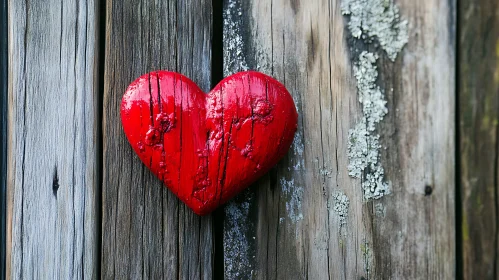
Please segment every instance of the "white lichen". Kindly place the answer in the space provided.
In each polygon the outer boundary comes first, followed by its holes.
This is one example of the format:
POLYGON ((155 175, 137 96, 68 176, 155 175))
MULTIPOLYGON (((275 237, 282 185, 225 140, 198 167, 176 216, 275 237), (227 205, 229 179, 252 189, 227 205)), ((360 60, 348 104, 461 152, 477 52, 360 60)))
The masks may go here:
POLYGON ((249 222, 249 210, 251 197, 247 196, 242 203, 237 203, 232 200, 225 207, 225 218, 223 242, 224 250, 224 268, 227 279, 239 279, 246 274, 244 273, 252 270, 249 253, 250 249, 250 245, 248 241, 247 230, 247 226, 249 222))
MULTIPOLYGON (((362 179, 362 187, 365 200, 377 199, 382 197, 390 192, 390 184, 386 182, 384 176, 385 172, 380 160, 380 150, 379 135, 375 133, 377 124, 381 122, 388 111, 383 90, 376 83, 378 73, 376 62, 378 58, 378 54, 363 51, 359 56, 354 68, 354 75, 357 81, 359 100, 362 106, 363 117, 349 133, 348 150, 349 163, 348 167, 349 175, 353 177, 362 179)), ((379 43, 389 58, 393 61, 408 41, 408 22, 400 19, 398 8, 394 5, 393 0, 342 0, 341 5, 342 14, 349 15, 348 27, 353 37, 363 39, 366 43, 370 43, 372 37, 376 37, 379 43)))
POLYGON ((354 75, 357 81, 357 86, 359 94, 359 101, 363 107, 363 112, 366 119, 367 127, 369 131, 375 131, 375 125, 381 121, 388 111, 386 107, 387 100, 386 102, 384 95, 379 86, 376 85, 378 74, 376 63, 378 56, 375 54, 364 51, 360 54, 358 63, 354 67, 354 75))
POLYGON ((319 174, 324 177, 331 178, 333 173, 333 170, 330 168, 328 168, 324 166, 325 167, 320 168, 319 170, 319 174))
POLYGON ((348 168, 350 176, 357 178, 362 178, 362 175, 365 174, 362 184, 363 193, 366 200, 376 199, 380 198, 386 194, 390 193, 390 187, 388 183, 384 182, 384 170, 379 160, 380 155, 379 151, 381 147, 379 143, 379 135, 374 135, 366 128, 368 128, 365 117, 352 129, 349 132, 348 152, 349 162, 348 168))
POLYGON ((302 208, 303 187, 295 185, 294 179, 289 180, 289 181, 284 178, 280 178, 280 184, 282 189, 282 193, 287 197, 286 202, 286 211, 287 215, 291 222, 295 223, 303 219, 302 208))
POLYGON ((293 161, 294 159, 293 166, 293 170, 296 171, 304 170, 304 160, 303 155, 305 146, 304 145, 303 140, 303 136, 302 131, 298 130, 295 134, 294 139, 292 143, 292 149, 294 156, 293 161))
POLYGON ((386 102, 383 91, 376 84, 378 74, 376 65, 377 55, 364 51, 359 55, 359 60, 354 67, 354 75, 357 81, 357 86, 359 93, 359 101, 362 105, 363 113, 363 118, 354 128, 349 131, 348 152, 349 161, 348 170, 350 176, 363 179, 362 184, 363 193, 366 200, 377 199, 382 197, 390 192, 389 184, 384 181, 384 169, 380 162, 380 152, 381 146, 379 142, 379 135, 375 133, 376 126, 383 118, 387 114, 386 102))
POLYGON ((371 37, 376 37, 383 49, 391 60, 395 60, 397 55, 408 41, 408 22, 405 20, 401 20, 398 7, 394 5, 393 0, 342 0, 341 5, 341 10, 344 15, 349 15, 350 19, 348 25, 350 31, 353 37, 367 39, 371 37))
MULTIPOLYGON (((261 49, 257 49, 256 59, 257 63, 256 68, 256 70, 270 75, 272 72, 272 59, 268 54, 267 52, 261 49)), ((295 105, 298 106, 298 101, 300 100, 295 100, 295 105)))
POLYGON ((224 56, 224 66, 223 68, 224 76, 228 76, 238 72, 248 70, 246 59, 244 53, 244 42, 241 31, 242 21, 242 9, 240 1, 233 0, 229 0, 227 4, 224 8, 223 14, 224 30, 223 34, 224 56))
POLYGON ((362 187, 364 192, 364 196, 365 200, 378 199, 385 195, 390 193, 390 184, 384 181, 384 170, 380 163, 373 167, 375 168, 369 170, 366 174, 365 179, 362 183, 362 187))
POLYGON ((341 192, 336 192, 333 196, 334 205, 333 210, 336 214, 338 217, 340 228, 341 229, 347 223, 348 213, 350 203, 349 199, 345 194, 341 192))
POLYGON ((349 140, 347 148, 348 149, 349 165, 348 164, 349 175, 356 178, 361 178, 364 170, 368 167, 374 168, 378 163, 380 145, 379 142, 379 135, 372 135, 367 128, 366 121, 364 117, 354 128, 349 130, 349 140))

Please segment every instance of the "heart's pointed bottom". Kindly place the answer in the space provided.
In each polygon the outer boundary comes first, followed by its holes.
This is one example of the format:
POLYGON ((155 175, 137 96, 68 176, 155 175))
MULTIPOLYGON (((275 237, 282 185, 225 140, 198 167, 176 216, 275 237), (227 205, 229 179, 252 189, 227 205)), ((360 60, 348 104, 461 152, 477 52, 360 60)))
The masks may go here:
POLYGON ((297 113, 292 98, 283 85, 270 77, 258 72, 241 72, 226 78, 209 93, 205 94, 189 79, 179 74, 165 71, 156 71, 142 76, 131 84, 122 99, 121 112, 123 127, 131 146, 145 165, 176 195, 198 215, 208 214, 254 182, 279 161, 287 152, 292 142, 297 126, 297 113))

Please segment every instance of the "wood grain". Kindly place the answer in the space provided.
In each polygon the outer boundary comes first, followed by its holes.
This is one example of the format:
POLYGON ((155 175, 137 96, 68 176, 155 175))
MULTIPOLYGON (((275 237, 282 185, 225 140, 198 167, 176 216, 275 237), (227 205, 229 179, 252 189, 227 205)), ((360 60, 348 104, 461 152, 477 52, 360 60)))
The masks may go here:
POLYGON ((499 3, 495 1, 479 0, 481 1, 462 0, 460 5, 459 16, 460 33, 459 38, 459 116, 460 138, 460 161, 461 213, 459 242, 462 242, 462 253, 463 258, 462 269, 464 279, 498 279, 498 258, 499 218, 498 175, 498 154, 499 132, 497 128, 499 117, 499 28, 499 3))
POLYGON ((0 3, 0 280, 5 278, 5 263, 6 241, 6 190, 7 168, 7 93, 7 56, 8 52, 7 45, 7 0, 1 0, 0 3))
POLYGON ((108 0, 106 6, 106 34, 103 115, 103 142, 104 154, 103 173, 103 223, 101 275, 103 279, 213 279, 213 233, 211 216, 199 217, 180 201, 144 166, 127 141, 121 125, 120 114, 121 99, 129 84, 144 73, 160 69, 174 71, 184 74, 198 84, 205 91, 209 91, 211 75, 211 2, 199 0, 189 1, 173 1, 132 0, 116 1, 108 0))
POLYGON ((97 15, 96 1, 8 1, 9 66, 8 111, 8 174, 7 178, 8 198, 7 227, 7 279, 88 279, 97 277, 98 231, 97 199, 98 183, 98 96, 97 15))
POLYGON ((224 265, 226 279, 453 279, 455 275, 455 223, 454 219, 455 171, 455 42, 455 1, 396 1, 402 14, 410 23, 409 43, 394 64, 383 53, 378 63, 380 75, 378 82, 387 95, 389 112, 379 129, 383 146, 382 159, 386 176, 392 185, 392 194, 371 202, 364 202, 360 181, 349 178, 347 151, 348 132, 361 117, 352 66, 361 50, 377 51, 375 44, 356 43, 348 34, 340 8, 340 1, 260 0, 224 0, 224 53, 225 75, 248 68, 262 71, 282 81, 294 97, 299 113, 299 126, 294 145, 284 160, 271 172, 225 209, 224 247, 225 254, 224 265), (336 192, 344 192, 351 199, 345 226, 332 208, 336 192))

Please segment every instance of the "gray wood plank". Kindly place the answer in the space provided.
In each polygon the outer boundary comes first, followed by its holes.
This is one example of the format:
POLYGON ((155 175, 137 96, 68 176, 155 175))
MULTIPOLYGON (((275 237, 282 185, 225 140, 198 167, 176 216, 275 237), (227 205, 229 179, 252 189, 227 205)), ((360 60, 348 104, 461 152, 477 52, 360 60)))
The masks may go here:
POLYGON ((33 1, 9 1, 8 10, 9 57, 8 120, 8 173, 7 177, 8 199, 7 224, 7 279, 97 279, 98 245, 98 216, 97 202, 99 186, 98 162, 98 75, 97 4, 94 0, 80 1, 33 1))
POLYGON ((497 128, 499 117, 499 4, 495 1, 482 0, 478 1, 462 0, 459 9, 459 22, 460 26, 459 43, 459 111, 460 141, 460 157, 459 161, 461 170, 460 176, 461 212, 459 223, 460 236, 458 240, 462 245, 460 253, 463 257, 462 262, 458 267, 461 271, 464 279, 497 279, 499 263, 499 238, 498 221, 499 217, 498 174, 498 149, 499 133, 497 128))
MULTIPOLYGON (((390 11, 391 1, 358 1, 250 0, 224 0, 224 74, 228 75, 241 70, 254 69, 271 75, 283 82, 295 99, 299 114, 299 125, 294 144, 287 156, 280 164, 245 193, 226 206, 224 228, 224 270, 226 279, 453 279, 455 275, 455 223, 454 219, 455 171, 455 37, 455 1, 424 1, 396 0, 401 16, 409 21, 409 43, 393 62, 394 56, 403 40, 392 36, 398 32, 393 26, 404 24, 396 20, 386 29, 373 26, 372 32, 388 30, 389 34, 377 33, 372 41, 354 38, 355 33, 348 26, 349 20, 355 20, 354 11, 344 18, 341 8, 348 9, 347 3, 356 2, 365 14, 392 20, 388 14, 376 15, 374 8, 384 7, 381 11, 390 11), (377 160, 384 166, 384 182, 389 184, 392 192, 378 199, 365 199, 375 194, 361 186, 372 175, 380 174, 368 169, 363 169, 358 180, 349 176, 349 134, 365 113, 358 100, 358 83, 354 66, 372 70, 379 75, 375 82, 386 96, 388 113, 376 127, 375 133, 380 135, 377 160), (376 61, 359 66, 362 51, 380 55, 376 61)), ((371 73, 360 72, 359 79, 366 80, 371 73)), ((363 17, 357 24, 370 24, 363 17)), ((382 189, 385 185, 375 185, 373 191, 382 189)), ((368 26, 364 26, 363 32, 367 34, 368 26)))
POLYGON ((103 204, 102 279, 212 279, 213 261, 213 233, 211 216, 199 217, 176 198, 141 162, 132 150, 123 132, 120 117, 120 103, 125 90, 131 82, 143 74, 151 71, 160 69, 180 72, 194 81, 205 91, 209 91, 211 76, 211 1, 170 1, 134 0, 114 1, 108 0, 106 7, 106 53, 104 84, 103 141, 104 154, 103 173, 103 204))
POLYGON ((5 264, 6 242, 6 193, 7 165, 6 158, 7 160, 7 84, 8 86, 7 77, 7 56, 8 52, 7 45, 7 0, 2 0, 0 3, 0 280, 5 278, 5 264))

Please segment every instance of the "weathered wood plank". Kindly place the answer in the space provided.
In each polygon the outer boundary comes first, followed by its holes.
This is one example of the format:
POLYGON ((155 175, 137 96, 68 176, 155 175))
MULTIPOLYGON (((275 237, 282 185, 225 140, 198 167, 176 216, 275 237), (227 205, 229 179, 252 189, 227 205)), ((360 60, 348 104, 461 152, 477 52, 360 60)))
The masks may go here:
POLYGON ((123 132, 120 119, 120 107, 121 99, 128 85, 142 74, 159 69, 177 71, 189 77, 205 91, 210 90, 211 66, 211 1, 170 1, 134 0, 116 1, 108 0, 106 10, 107 15, 104 87, 103 138, 104 155, 103 172, 103 233, 102 256, 102 279, 135 279, 211 279, 213 264, 213 233, 211 216, 198 217, 163 186, 161 182, 145 167, 134 153, 123 132))
POLYGON ((5 278, 5 263, 6 241, 6 190, 7 168, 6 164, 7 152, 7 73, 7 56, 8 52, 7 45, 7 0, 2 0, 0 3, 0 280, 5 278))
POLYGON ((98 229, 97 192, 99 188, 98 171, 98 101, 97 10, 96 1, 28 1, 9 1, 8 10, 9 58, 8 119, 8 174, 7 178, 8 196, 7 231, 7 279, 77 279, 97 277, 98 229))
POLYGON ((498 279, 499 255, 498 243, 499 235, 498 224, 499 214, 498 201, 498 146, 499 136, 497 127, 499 116, 499 2, 483 0, 478 1, 470 0, 462 0, 459 6, 459 23, 460 27, 459 42, 459 115, 460 137, 460 168, 461 218, 460 216, 461 235, 458 240, 463 244, 461 253, 463 257, 462 270, 464 279, 498 279))
MULTIPOLYGON (((455 42, 455 1, 396 1, 402 16, 409 21, 409 43, 394 62, 390 61, 402 45, 403 38, 387 38, 398 42, 382 41, 383 34, 377 34, 372 41, 352 38, 351 29, 346 27, 354 12, 348 17, 342 16, 340 1, 260 0, 224 0, 224 75, 249 68, 262 71, 282 81, 294 97, 300 115, 298 132, 293 146, 288 155, 273 171, 225 208, 224 249, 225 277, 230 279, 452 279, 455 275, 455 229, 454 225, 455 165, 455 42), (385 180, 391 184, 391 194, 366 202, 364 197, 378 195, 385 186, 379 185, 363 190, 360 184, 376 173, 368 168, 361 172, 361 180, 349 177, 348 159, 349 134, 362 117, 362 109, 358 100, 357 79, 365 82, 373 77, 386 96, 388 113, 374 131, 380 135, 380 155, 376 157, 384 167, 385 180), (377 61, 369 62, 368 56, 360 54, 364 49, 381 57, 377 61), (354 65, 363 70, 356 79, 354 65), (379 72, 378 80, 371 72, 379 72), (359 59, 368 65, 358 65, 359 59)), ((354 2, 368 15, 375 13, 374 7, 389 11, 389 1, 343 1, 344 8, 354 2)), ((399 33, 391 24, 389 32, 399 33)), ((367 24, 363 18, 357 24, 367 24)))

